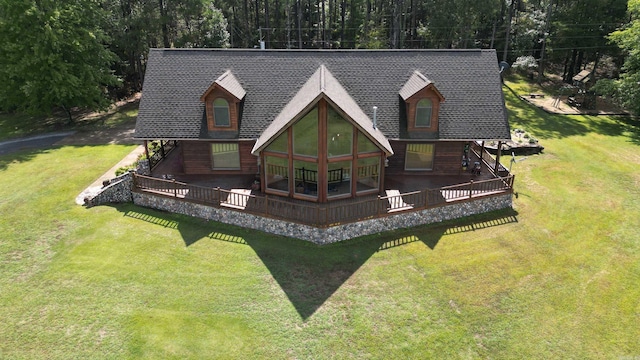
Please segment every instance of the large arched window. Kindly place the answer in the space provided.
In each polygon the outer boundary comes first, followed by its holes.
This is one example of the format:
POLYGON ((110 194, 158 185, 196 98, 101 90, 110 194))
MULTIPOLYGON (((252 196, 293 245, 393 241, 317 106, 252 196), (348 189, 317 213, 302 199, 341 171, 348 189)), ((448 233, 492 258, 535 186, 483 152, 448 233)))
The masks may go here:
POLYGON ((229 127, 230 125, 229 104, 225 99, 221 98, 216 98, 213 102, 214 122, 216 127, 229 127))
POLYGON ((427 99, 423 99, 418 102, 416 106, 415 119, 415 127, 431 127, 432 108, 432 104, 431 100, 427 99))

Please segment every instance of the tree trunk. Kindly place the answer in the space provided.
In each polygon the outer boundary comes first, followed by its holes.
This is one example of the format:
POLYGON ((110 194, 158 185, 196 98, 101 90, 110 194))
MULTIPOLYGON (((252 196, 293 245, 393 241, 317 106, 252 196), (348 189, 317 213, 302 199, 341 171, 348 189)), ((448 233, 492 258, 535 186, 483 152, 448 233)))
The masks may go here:
POLYGON ((74 121, 72 116, 71 109, 62 104, 61 106, 67 116, 67 125, 72 125, 74 121))
POLYGON ((270 33, 271 33, 269 17, 269 0, 265 0, 264 2, 265 6, 264 8, 265 12, 265 19, 266 33, 265 40, 266 48, 270 48, 270 33))
POLYGON ((325 4, 325 0, 320 0, 322 1, 318 3, 321 4, 322 9, 321 10, 321 26, 322 28, 320 36, 321 35, 322 48, 326 48, 326 21, 325 4))
POLYGON ((572 79, 575 73, 575 69, 577 54, 578 53, 577 49, 573 49, 570 62, 567 68, 566 74, 564 79, 563 80, 568 83, 572 83, 572 79))
POLYGON ((303 48, 302 43, 302 33, 301 29, 302 17, 301 0, 297 0, 297 21, 298 41, 298 48, 301 49, 303 48))
MULTIPOLYGON (((260 0, 255 0, 255 28, 256 30, 260 29, 259 8, 260 8, 259 1, 260 0)), ((263 39, 258 39, 261 40, 263 39)), ((267 1, 269 0, 265 0, 267 1)))
POLYGON ((538 71, 537 84, 541 84, 544 76, 545 64, 545 57, 546 45, 547 35, 550 23, 551 17, 552 5, 550 2, 547 9, 547 14, 544 32, 543 35, 542 47, 541 52, 539 66, 538 71))
POLYGON ((163 46, 166 48, 171 48, 170 44, 168 26, 167 22, 168 22, 166 10, 164 4, 164 0, 159 0, 160 15, 161 29, 163 41, 163 46))
POLYGON ((510 40, 511 26, 512 18, 514 10, 514 7, 516 0, 511 0, 511 4, 509 10, 508 10, 506 27, 505 38, 505 43, 503 55, 503 61, 507 62, 508 58, 508 52, 510 40))
POLYGON ((345 22, 346 4, 346 0, 342 0, 341 3, 341 20, 340 41, 340 47, 342 48, 346 47, 344 45, 345 38, 344 40, 345 32, 345 22))

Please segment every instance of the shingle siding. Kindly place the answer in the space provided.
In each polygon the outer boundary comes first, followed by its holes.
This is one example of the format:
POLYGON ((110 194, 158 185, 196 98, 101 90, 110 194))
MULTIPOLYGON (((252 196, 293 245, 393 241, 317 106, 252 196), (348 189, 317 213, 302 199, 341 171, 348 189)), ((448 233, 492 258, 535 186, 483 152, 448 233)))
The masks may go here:
POLYGON ((365 51, 357 50, 341 51, 273 50, 152 49, 149 55, 135 137, 145 139, 197 139, 207 132, 201 128, 207 124, 203 120, 204 105, 199 98, 219 76, 229 69, 247 93, 243 103, 238 137, 242 139, 257 139, 284 107, 321 65, 325 66, 371 119, 373 106, 378 106, 378 127, 389 138, 399 138, 406 133, 406 121, 400 119, 400 102, 399 91, 416 70, 432 81, 445 99, 441 106, 439 116, 439 135, 442 140, 465 139, 509 139, 509 130, 495 52, 491 50, 387 50, 365 51))

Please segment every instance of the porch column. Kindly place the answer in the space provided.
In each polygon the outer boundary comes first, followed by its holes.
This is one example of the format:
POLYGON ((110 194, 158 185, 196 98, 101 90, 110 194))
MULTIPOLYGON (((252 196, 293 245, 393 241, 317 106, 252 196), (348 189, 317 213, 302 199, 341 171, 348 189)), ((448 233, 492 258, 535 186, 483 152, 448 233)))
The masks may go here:
POLYGON ((494 172, 497 176, 498 175, 500 164, 501 153, 502 147, 502 141, 498 141, 497 147, 496 160, 494 172))
POLYGON ((148 146, 148 140, 144 140, 145 153, 147 160, 150 160, 150 158, 148 146))

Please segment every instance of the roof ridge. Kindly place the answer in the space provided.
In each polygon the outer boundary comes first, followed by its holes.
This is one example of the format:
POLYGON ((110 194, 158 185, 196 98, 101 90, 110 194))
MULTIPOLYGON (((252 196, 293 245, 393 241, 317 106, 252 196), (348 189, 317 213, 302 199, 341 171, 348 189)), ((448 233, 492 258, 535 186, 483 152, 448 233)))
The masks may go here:
POLYGON ((161 52, 165 51, 172 52, 263 52, 261 53, 268 52, 274 53, 283 52, 295 52, 302 53, 306 52, 313 53, 336 53, 345 52, 362 53, 366 52, 377 53, 381 53, 385 52, 392 53, 419 53, 424 52, 443 53, 452 52, 450 53, 481 52, 495 52, 495 49, 263 49, 265 50, 250 48, 151 48, 150 51, 156 52, 161 52))

